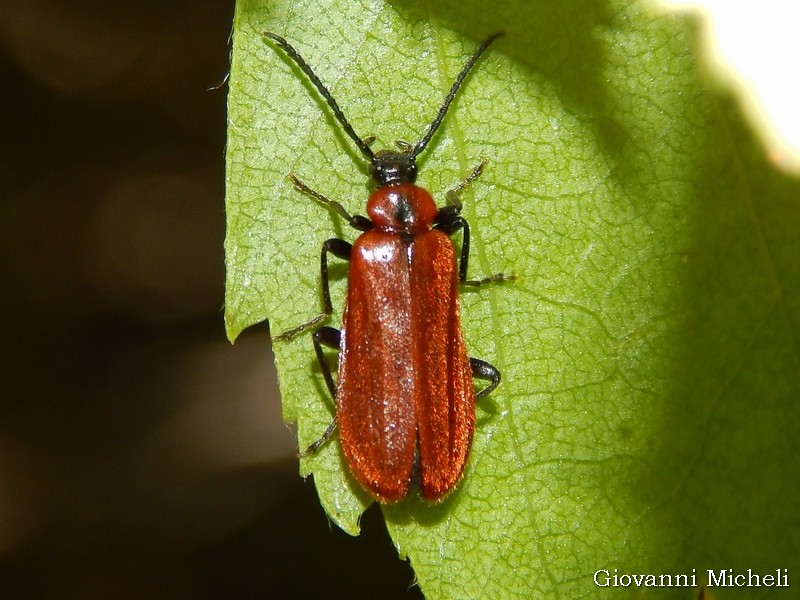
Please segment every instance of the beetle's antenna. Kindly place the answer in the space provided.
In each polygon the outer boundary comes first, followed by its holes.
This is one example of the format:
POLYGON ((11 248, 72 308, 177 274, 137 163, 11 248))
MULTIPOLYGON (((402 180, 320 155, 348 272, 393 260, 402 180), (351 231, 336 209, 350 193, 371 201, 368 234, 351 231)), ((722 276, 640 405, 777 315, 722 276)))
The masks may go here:
POLYGON ((416 158, 424 149, 433 137, 443 120, 461 85, 477 61, 493 41, 505 34, 501 32, 493 34, 480 45, 467 62, 457 77, 438 112, 436 117, 428 127, 424 136, 414 147, 411 153, 411 158, 416 158))
POLYGON ((371 160, 374 158, 374 154, 365 141, 358 136, 344 115, 338 104, 330 92, 298 52, 283 38, 270 32, 263 32, 263 35, 271 40, 281 48, 297 65, 307 76, 325 100, 333 112, 337 120, 342 126, 349 137, 353 140, 364 155, 371 160))

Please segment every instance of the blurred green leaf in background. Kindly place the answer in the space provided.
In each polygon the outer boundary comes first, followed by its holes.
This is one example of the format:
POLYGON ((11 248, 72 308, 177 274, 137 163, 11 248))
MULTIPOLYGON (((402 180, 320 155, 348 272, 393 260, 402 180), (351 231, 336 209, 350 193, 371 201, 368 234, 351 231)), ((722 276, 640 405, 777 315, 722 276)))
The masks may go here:
MULTIPOLYGON (((287 172, 362 215, 370 185, 363 160, 301 72, 261 38, 265 29, 280 34, 296 46, 332 91, 359 135, 377 135, 375 149, 421 137, 466 58, 489 33, 507 32, 480 61, 420 163, 419 182, 439 199, 484 156, 491 162, 465 197, 465 212, 475 238, 470 276, 516 272, 517 282, 462 293, 462 320, 471 353, 500 367, 504 383, 476 409, 478 422, 470 464, 460 487, 439 506, 413 498, 382 509, 400 555, 409 557, 427 598, 691 598, 698 590, 667 588, 597 588, 592 575, 601 568, 626 573, 680 574, 727 568, 767 573, 795 566, 800 558, 798 435, 800 428, 800 184, 772 168, 730 96, 712 85, 697 64, 695 23, 632 1, 504 2, 487 11, 485 2, 321 1, 313 3, 243 0, 237 6, 230 94, 227 164, 227 324, 229 337, 268 319, 274 335, 310 318, 321 308, 318 262, 320 244, 330 236, 353 240, 357 232, 292 188, 287 172)), ((308 335, 274 346, 287 422, 297 421, 300 448, 318 438, 334 417, 308 335)), ((335 439, 300 467, 313 475, 322 504, 336 524, 355 535, 360 514, 371 501, 350 477, 335 439)), ((347 268, 332 270, 337 326, 347 268)), ((718 597, 748 597, 749 590, 717 590, 718 597)))

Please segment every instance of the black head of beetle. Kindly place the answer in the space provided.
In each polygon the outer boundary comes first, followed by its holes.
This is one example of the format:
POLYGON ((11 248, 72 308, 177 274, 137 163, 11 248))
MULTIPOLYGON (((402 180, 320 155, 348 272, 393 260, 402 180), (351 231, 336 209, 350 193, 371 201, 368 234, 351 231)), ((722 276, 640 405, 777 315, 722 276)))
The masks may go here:
POLYGON ((396 183, 411 183, 415 182, 417 175, 417 167, 415 157, 410 151, 380 150, 373 155, 369 168, 372 178, 381 186, 396 183))

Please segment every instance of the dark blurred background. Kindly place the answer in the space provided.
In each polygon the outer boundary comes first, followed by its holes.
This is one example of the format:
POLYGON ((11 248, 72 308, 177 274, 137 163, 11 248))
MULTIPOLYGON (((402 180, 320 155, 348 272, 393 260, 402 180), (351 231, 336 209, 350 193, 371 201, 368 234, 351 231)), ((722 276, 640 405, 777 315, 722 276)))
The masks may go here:
POLYGON ((294 435, 282 422, 266 327, 245 333, 233 348, 226 340, 222 324, 226 87, 233 2, 190 0, 156 3, 111 1, 5 0, 0 17, 0 332, 0 600, 43 599, 370 598, 419 598, 409 566, 398 559, 375 508, 364 517, 362 538, 351 538, 327 522, 311 483, 298 477, 294 435))

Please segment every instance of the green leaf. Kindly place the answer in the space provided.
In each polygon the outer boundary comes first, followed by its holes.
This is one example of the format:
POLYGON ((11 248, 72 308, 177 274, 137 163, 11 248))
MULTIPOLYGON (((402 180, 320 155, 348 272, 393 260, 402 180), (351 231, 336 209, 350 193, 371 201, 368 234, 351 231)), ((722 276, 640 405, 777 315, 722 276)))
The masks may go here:
MULTIPOLYGON (((237 3, 230 96, 226 321, 230 338, 268 317, 274 334, 307 320, 320 311, 318 256, 323 239, 356 237, 349 226, 291 188, 287 173, 361 214, 370 188, 363 161, 304 76, 260 36, 270 30, 292 41, 332 91, 360 136, 377 135, 376 148, 420 137, 464 61, 488 33, 507 32, 479 63, 422 160, 419 182, 438 198, 485 156, 490 165, 465 197, 465 213, 475 234, 471 276, 514 271, 518 281, 462 294, 462 318, 471 354, 488 360, 503 370, 503 384, 477 408, 478 423, 469 468, 457 491, 434 507, 414 497, 383 510, 400 555, 409 557, 427 598, 692 598, 698 591, 679 588, 597 588, 592 577, 599 568, 622 573, 693 574, 702 585, 707 568, 769 572, 794 566, 800 558, 798 435, 800 428, 800 236, 799 183, 771 167, 730 97, 707 83, 695 56, 696 31, 691 19, 659 14, 635 2, 507 2, 487 11, 485 2, 319 1, 314 4, 244 0, 237 3)), ((319 437, 334 415, 307 335, 274 346, 286 421, 297 421, 301 447, 319 437)), ((313 473, 322 504, 343 530, 356 534, 359 514, 371 501, 349 475, 335 439, 301 465, 302 474, 313 473)), ((333 269, 335 308, 341 310, 345 267, 333 269)))

